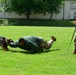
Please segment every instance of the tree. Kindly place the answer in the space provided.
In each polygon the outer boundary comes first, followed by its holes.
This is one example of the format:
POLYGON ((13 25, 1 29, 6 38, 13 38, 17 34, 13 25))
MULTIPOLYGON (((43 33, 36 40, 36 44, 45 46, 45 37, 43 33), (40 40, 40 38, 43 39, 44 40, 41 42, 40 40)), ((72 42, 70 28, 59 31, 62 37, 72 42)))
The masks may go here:
POLYGON ((0 12, 4 11, 3 10, 3 5, 2 0, 0 0, 0 12))
POLYGON ((37 13, 41 14, 39 13, 43 13, 44 9, 44 7, 46 8, 46 6, 44 6, 44 2, 44 0, 7 0, 6 5, 6 11, 10 12, 14 12, 13 11, 20 15, 24 14, 25 16, 26 14, 27 19, 30 19, 31 12, 37 13))
POLYGON ((63 0, 33 0, 35 1, 34 4, 34 10, 33 8, 34 13, 40 13, 38 14, 43 13, 43 15, 46 15, 47 11, 50 15, 51 13, 50 20, 55 12, 55 14, 58 14, 60 11, 61 6, 62 7, 63 0))
POLYGON ((43 0, 34 0, 34 4, 33 11, 35 13, 39 13, 37 14, 44 13, 44 15, 46 11, 47 13, 46 9, 47 11, 47 3, 43 0))
POLYGON ((62 7, 63 0, 47 0, 48 4, 48 8, 47 12, 51 14, 50 19, 51 19, 54 13, 57 14, 60 12, 60 8, 62 7))
POLYGON ((10 12, 14 12, 13 11, 20 15, 22 15, 22 14, 26 15, 27 19, 30 19, 31 12, 38 13, 38 14, 43 13, 45 16, 47 12, 51 14, 50 19, 52 18, 53 14, 53 13, 57 13, 56 14, 60 12, 60 8, 62 4, 62 1, 64 0, 7 0, 6 3, 6 11, 10 12))
POLYGON ((26 14, 27 19, 30 19, 30 17, 33 5, 33 0, 7 0, 6 7, 6 11, 10 12, 14 12, 13 11, 20 15, 24 14, 25 16, 26 14))

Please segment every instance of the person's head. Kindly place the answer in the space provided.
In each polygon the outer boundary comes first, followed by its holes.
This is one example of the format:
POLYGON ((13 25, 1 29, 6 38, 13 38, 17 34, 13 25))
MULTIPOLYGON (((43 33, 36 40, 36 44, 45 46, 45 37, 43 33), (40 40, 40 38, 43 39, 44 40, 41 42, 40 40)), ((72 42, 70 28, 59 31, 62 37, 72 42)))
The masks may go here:
POLYGON ((22 46, 24 45, 25 41, 23 38, 20 38, 18 42, 19 45, 22 46))

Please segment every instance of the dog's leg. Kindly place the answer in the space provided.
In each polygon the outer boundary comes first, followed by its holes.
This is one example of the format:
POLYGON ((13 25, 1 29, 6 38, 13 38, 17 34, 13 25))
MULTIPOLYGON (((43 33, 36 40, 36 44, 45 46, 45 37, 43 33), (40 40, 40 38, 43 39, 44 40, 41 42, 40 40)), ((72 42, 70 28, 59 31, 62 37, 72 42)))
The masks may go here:
POLYGON ((4 47, 3 45, 1 46, 4 51, 9 51, 8 47, 4 47))
POLYGON ((6 43, 4 41, 3 44, 1 46, 3 50, 8 51, 9 50, 6 43))

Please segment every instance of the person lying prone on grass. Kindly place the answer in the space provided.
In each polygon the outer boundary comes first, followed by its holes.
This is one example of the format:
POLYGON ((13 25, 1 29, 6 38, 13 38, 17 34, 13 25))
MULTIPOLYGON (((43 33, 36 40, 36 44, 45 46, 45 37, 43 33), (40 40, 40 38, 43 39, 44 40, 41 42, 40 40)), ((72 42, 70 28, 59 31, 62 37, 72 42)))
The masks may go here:
POLYGON ((52 46, 54 42, 55 40, 56 42, 56 38, 53 36, 52 35, 50 41, 48 41, 48 42, 43 39, 42 37, 30 36, 25 36, 27 37, 19 38, 18 41, 14 42, 9 42, 8 46, 9 44, 9 46, 14 48, 18 47, 24 50, 26 50, 30 52, 31 53, 36 53, 40 51, 43 51, 45 49, 50 49, 52 46))

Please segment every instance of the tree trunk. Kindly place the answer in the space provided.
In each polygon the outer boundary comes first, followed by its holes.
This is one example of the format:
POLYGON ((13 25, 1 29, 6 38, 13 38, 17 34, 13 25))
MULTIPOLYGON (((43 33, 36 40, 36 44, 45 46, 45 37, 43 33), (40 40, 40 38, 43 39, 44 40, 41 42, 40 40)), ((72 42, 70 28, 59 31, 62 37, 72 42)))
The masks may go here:
POLYGON ((31 12, 32 11, 28 10, 26 12, 26 18, 29 19, 30 19, 31 12))
POLYGON ((51 13, 50 20, 52 19, 53 13, 51 13))

